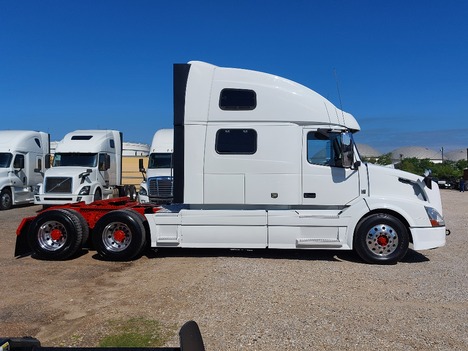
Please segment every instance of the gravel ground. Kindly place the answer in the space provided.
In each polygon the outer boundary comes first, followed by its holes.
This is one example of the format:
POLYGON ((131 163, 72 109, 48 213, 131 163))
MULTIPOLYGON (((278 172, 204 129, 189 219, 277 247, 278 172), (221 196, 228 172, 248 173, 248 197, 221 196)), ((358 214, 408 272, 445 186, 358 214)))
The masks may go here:
POLYGON ((178 346, 177 331, 185 321, 193 319, 200 325, 207 351, 223 350, 468 350, 468 264, 466 247, 462 244, 467 234, 468 193, 442 190, 445 220, 451 232, 445 247, 429 251, 418 252, 410 251, 403 261, 393 266, 364 265, 352 252, 263 250, 254 251, 202 250, 161 250, 133 262, 101 262, 94 252, 83 251, 79 258, 63 262, 38 261, 30 257, 13 259, 15 230, 21 218, 35 214, 39 207, 31 206, 0 212, 0 276, 3 288, 0 293, 0 335, 18 336, 27 335, 38 337, 44 346, 94 346, 106 332, 109 321, 134 317, 160 320, 165 329, 176 331, 165 346, 178 346))

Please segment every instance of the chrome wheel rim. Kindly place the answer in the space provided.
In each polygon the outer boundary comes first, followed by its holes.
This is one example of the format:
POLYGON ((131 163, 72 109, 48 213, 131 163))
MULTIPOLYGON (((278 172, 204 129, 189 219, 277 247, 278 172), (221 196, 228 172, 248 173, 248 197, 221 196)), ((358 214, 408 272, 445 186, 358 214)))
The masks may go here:
POLYGON ((114 222, 108 224, 104 229, 102 233, 102 241, 107 251, 118 252, 124 251, 130 244, 132 239, 132 234, 130 228, 126 224, 119 222, 114 222))
POLYGON ((390 255, 396 251, 398 246, 398 235, 396 231, 390 226, 386 224, 379 224, 372 227, 368 232, 366 238, 366 244, 369 250, 373 253, 379 256, 385 257, 390 255))
POLYGON ((43 224, 40 227, 37 234, 38 238, 38 242, 41 248, 48 251, 56 251, 60 249, 65 245, 67 237, 67 232, 65 228, 62 223, 55 221, 48 221, 43 224))

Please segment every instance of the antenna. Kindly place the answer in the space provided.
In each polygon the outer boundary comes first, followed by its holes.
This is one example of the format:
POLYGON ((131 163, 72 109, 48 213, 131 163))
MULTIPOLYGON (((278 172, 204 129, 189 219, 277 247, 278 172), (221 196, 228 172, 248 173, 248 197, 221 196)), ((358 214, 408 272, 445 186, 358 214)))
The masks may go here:
POLYGON ((336 84, 337 88, 338 95, 339 99, 341 113, 342 113, 343 124, 345 124, 345 121, 343 108, 341 96, 340 90, 339 83, 336 70, 335 67, 333 70, 336 84))

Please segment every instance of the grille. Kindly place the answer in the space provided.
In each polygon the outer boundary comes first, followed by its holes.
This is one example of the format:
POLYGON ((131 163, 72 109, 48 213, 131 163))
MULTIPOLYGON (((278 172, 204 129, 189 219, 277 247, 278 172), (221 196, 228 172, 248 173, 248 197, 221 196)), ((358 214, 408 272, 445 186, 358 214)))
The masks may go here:
POLYGON ((68 177, 48 177, 46 178, 45 187, 45 192, 48 193, 71 193, 72 189, 72 178, 68 177))
POLYGON ((166 198, 170 198, 174 195, 172 195, 173 191, 173 181, 172 177, 158 177, 154 178, 150 178, 149 181, 149 197, 166 198))

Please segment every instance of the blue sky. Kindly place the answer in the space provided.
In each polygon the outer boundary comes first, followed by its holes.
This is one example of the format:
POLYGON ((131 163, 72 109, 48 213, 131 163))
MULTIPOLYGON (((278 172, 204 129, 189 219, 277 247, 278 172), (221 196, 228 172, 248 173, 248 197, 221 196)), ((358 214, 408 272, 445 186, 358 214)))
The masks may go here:
POLYGON ((63 0, 0 0, 0 111, 1 129, 32 129, 50 132, 52 140, 60 140, 67 132, 77 129, 117 129, 123 131, 125 141, 149 143, 156 129, 172 127, 172 64, 200 60, 220 66, 245 68, 276 74, 308 86, 355 116, 361 125, 361 131, 356 136, 357 141, 387 152, 402 146, 423 146, 437 150, 443 147, 446 151, 468 147, 468 0, 426 1, 343 0, 235 1, 63 0))

